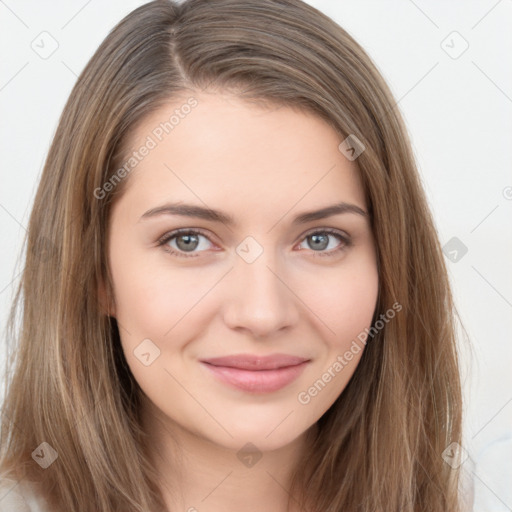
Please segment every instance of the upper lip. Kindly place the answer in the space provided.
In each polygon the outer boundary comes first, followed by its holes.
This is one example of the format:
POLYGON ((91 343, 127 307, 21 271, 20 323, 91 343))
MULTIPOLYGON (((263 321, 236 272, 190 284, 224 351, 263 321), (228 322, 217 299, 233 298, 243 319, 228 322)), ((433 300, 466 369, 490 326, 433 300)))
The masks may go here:
POLYGON ((237 354, 221 357, 203 359, 202 362, 217 366, 236 368, 248 370, 269 370, 298 365, 310 359, 286 354, 274 354, 265 356, 261 356, 248 354, 237 354))

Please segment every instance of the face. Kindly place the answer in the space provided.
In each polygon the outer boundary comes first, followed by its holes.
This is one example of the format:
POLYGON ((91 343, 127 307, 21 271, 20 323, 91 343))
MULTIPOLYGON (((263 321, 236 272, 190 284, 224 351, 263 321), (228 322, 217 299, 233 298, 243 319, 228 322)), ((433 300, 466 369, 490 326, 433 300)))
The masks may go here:
POLYGON ((356 339, 371 324, 378 293, 376 253, 364 195, 355 161, 348 160, 337 147, 344 139, 319 117, 286 107, 264 108, 221 93, 196 93, 194 108, 183 108, 172 129, 161 129, 174 113, 187 103, 187 97, 169 104, 152 114, 134 133, 129 152, 138 151, 138 163, 126 178, 127 188, 113 206, 108 231, 108 255, 115 303, 109 313, 118 320, 123 350, 130 369, 145 394, 150 408, 169 426, 237 451, 249 441, 262 451, 285 446, 300 437, 325 413, 344 389, 359 363, 365 345, 356 339), (352 206, 323 211, 342 202, 352 206))

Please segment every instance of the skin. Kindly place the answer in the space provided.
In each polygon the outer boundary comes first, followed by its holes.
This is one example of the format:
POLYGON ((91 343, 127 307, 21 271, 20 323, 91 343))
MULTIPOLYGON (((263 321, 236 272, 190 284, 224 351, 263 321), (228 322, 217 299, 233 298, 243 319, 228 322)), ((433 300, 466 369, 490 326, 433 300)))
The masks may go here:
MULTIPOLYGON (((150 436, 154 461, 161 474, 164 497, 170 510, 285 512, 291 475, 302 451, 315 433, 316 423, 346 387, 363 353, 361 349, 307 405, 299 402, 298 395, 322 377, 364 329, 370 327, 379 289, 375 245, 368 216, 344 213, 294 226, 291 222, 296 215, 344 201, 368 210, 355 161, 348 160, 337 148, 344 139, 319 117, 288 107, 265 108, 225 93, 193 92, 198 104, 129 174, 126 192, 114 203, 108 229, 108 258, 113 280, 114 302, 107 312, 118 320, 124 353, 130 369, 147 397, 144 409, 144 425, 150 436), (299 378, 276 392, 257 394, 232 388, 214 378, 198 360, 241 353, 260 355, 286 353, 311 359, 299 378), (141 220, 143 213, 171 201, 187 203, 224 211, 236 220, 235 227, 205 219, 165 214, 141 220), (180 227, 204 230, 189 253, 181 237, 158 246, 158 238, 180 227), (318 248, 308 236, 328 227, 350 237, 351 245, 330 234, 327 248, 318 248), (264 251, 250 264, 235 251, 249 235, 264 251), (147 367, 133 352, 147 338, 161 353, 147 367), (250 441, 262 457, 250 468, 236 454, 250 441), (180 251, 185 256, 176 256, 165 251, 165 247, 180 251)), ((163 106, 137 127, 130 145, 132 151, 140 147, 155 128, 186 101, 186 97, 163 106)), ((298 506, 291 498, 291 510, 298 506)))

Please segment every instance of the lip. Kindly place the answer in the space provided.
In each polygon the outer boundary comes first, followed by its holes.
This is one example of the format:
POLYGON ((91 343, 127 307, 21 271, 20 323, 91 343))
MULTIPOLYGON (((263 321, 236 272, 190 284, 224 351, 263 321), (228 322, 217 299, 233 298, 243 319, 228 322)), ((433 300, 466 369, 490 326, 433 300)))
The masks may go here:
POLYGON ((246 354, 241 354, 223 357, 211 358, 200 362, 222 382, 230 386, 244 391, 256 393, 264 393, 273 392, 283 388, 298 378, 310 360, 300 357, 284 354, 275 354, 267 356, 258 356, 246 354))
POLYGON ((273 354, 265 356, 261 356, 249 354, 236 354, 223 357, 210 358, 202 360, 202 362, 217 366, 227 367, 248 370, 270 370, 297 365, 309 359, 301 357, 285 354, 273 354))

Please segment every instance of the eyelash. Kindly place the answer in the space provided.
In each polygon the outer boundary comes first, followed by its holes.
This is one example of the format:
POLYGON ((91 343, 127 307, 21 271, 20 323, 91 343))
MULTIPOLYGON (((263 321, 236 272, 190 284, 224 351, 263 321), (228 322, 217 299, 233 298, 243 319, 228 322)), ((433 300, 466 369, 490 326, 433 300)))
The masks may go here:
MULTIPOLYGON (((180 235, 201 235, 208 239, 211 242, 207 235, 202 230, 186 228, 181 228, 163 235, 158 241, 158 247, 162 246, 165 251, 175 256, 188 258, 192 257, 196 257, 200 255, 202 251, 198 253, 192 253, 188 255, 183 252, 179 252, 165 245, 174 238, 178 237, 180 235)), ((335 255, 353 245, 352 242, 348 236, 344 235, 338 231, 331 228, 327 228, 325 229, 319 229, 306 233, 302 239, 301 242, 311 235, 318 234, 328 234, 336 237, 343 243, 337 248, 327 252, 321 251, 312 251, 315 256, 326 257, 324 256, 330 257, 335 255)))

